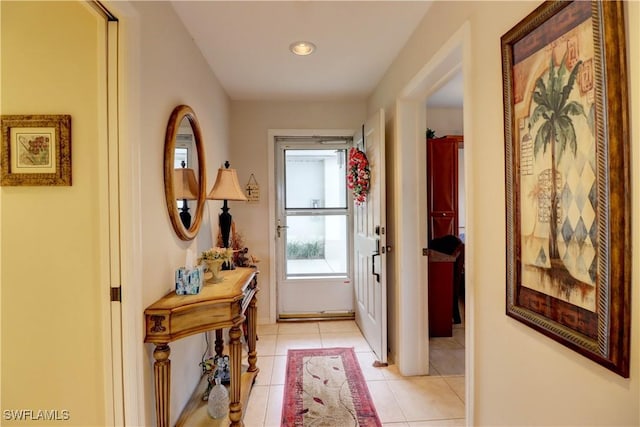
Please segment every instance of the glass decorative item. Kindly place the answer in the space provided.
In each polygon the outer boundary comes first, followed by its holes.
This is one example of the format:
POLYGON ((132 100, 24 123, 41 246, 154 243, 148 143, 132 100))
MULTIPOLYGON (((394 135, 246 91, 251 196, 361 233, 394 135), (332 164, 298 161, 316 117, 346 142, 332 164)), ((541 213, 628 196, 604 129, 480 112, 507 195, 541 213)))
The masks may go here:
POLYGON ((207 411, 210 417, 214 419, 219 419, 223 418, 227 415, 229 407, 229 394, 227 388, 223 386, 219 377, 215 377, 215 384, 210 391, 207 403, 207 411))

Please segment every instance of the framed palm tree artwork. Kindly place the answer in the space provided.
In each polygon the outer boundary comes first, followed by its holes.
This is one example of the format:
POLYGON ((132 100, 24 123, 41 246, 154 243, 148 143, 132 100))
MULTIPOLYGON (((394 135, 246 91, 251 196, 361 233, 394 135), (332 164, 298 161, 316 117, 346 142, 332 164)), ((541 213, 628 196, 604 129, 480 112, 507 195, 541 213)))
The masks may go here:
POLYGON ((624 377, 629 376, 630 284, 631 259, 630 229, 629 130, 623 4, 617 1, 551 1, 542 4, 501 38, 504 100, 506 199, 506 314, 586 356, 624 377))

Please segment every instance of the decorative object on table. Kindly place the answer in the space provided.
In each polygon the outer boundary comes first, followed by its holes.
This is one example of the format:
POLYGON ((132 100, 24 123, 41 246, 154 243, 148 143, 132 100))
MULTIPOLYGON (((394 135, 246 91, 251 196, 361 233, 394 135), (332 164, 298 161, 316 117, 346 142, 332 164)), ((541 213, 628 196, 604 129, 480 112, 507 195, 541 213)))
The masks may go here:
MULTIPOLYGON (((232 265, 235 267, 248 267, 252 266, 251 261, 251 255, 249 255, 249 249, 245 245, 243 235, 236 230, 235 222, 232 221, 229 246, 233 251, 232 265)), ((217 244, 221 246, 223 245, 221 232, 220 234, 219 232, 217 244)))
MULTIPOLYGON (((208 400, 209 394, 215 382, 216 367, 213 356, 205 359, 206 351, 202 360, 199 364, 202 370, 202 376, 206 376, 207 380, 207 386, 202 396, 202 400, 204 401, 208 400)), ((207 341, 207 349, 208 347, 208 339, 207 341)), ((207 334, 204 335, 207 337, 207 334)))
POLYGON ((230 248, 216 247, 203 251, 198 259, 199 264, 205 263, 208 271, 213 275, 206 283, 220 283, 223 279, 220 275, 220 273, 223 263, 230 262, 233 258, 233 250, 230 248))
POLYGON ((0 119, 2 132, 1 165, 0 185, 7 186, 71 186, 72 181, 71 152, 71 115, 2 115, 0 119))
MULTIPOLYGON (((207 412, 210 417, 214 419, 220 419, 225 417, 229 410, 229 392, 226 387, 222 384, 220 375, 216 375, 214 378, 214 385, 212 386, 208 396, 207 408, 207 412)), ((218 367, 219 372, 220 367, 218 367)))
POLYGON ((257 258, 259 257, 253 255, 249 255, 248 263, 247 266, 257 268, 257 264, 260 262, 260 258, 257 258))
POLYGON ((223 384, 230 384, 230 359, 229 355, 216 355, 215 357, 203 358, 199 365, 202 370, 202 375, 207 377, 208 385, 203 395, 202 400, 207 400, 211 389, 215 383, 214 379, 219 378, 223 384))
POLYGON ((213 358, 217 368, 216 376, 220 378, 223 384, 230 384, 230 376, 229 355, 217 355, 213 358))
POLYGON ((191 269, 184 267, 176 268, 175 275, 175 282, 176 286, 175 291, 177 295, 191 295, 198 294, 201 290, 204 277, 204 270, 202 266, 197 266, 191 269))
POLYGON ((227 203, 229 200, 236 201, 245 201, 247 200, 239 185, 236 170, 229 168, 230 164, 226 161, 223 168, 219 168, 215 183, 210 193, 208 194, 207 199, 212 200, 223 200, 222 212, 219 216, 219 226, 222 237, 223 247, 230 248, 230 237, 232 218, 227 203))
POLYGON ((240 267, 248 267, 248 260, 247 256, 248 252, 248 248, 245 247, 234 252, 234 265, 240 267))
POLYGON ((250 202, 258 202, 260 199, 260 189, 254 174, 251 174, 247 184, 245 188, 247 200, 250 202))
POLYGON ((191 216, 189 212, 188 201, 198 199, 198 186, 194 171, 193 169, 187 168, 185 162, 181 161, 181 168, 174 169, 174 188, 176 200, 181 200, 182 204, 179 215, 183 225, 187 229, 189 229, 191 225, 191 216))
POLYGON ((355 354, 353 348, 326 348, 314 349, 288 350, 281 420, 281 426, 325 425, 338 426, 364 426, 368 427, 381 426, 377 413, 355 354))
POLYGON ((354 201, 356 205, 360 205, 366 202, 370 184, 370 174, 369 163, 365 152, 362 151, 355 147, 353 147, 349 150, 347 183, 349 189, 353 190, 354 201))
POLYGON ((426 134, 426 138, 429 139, 434 139, 436 136, 436 134, 434 130, 430 128, 427 128, 426 134))
POLYGON ((507 314, 626 378, 629 374, 631 243, 630 223, 629 130, 623 1, 559 1, 544 3, 502 37, 506 175, 507 269, 507 314))

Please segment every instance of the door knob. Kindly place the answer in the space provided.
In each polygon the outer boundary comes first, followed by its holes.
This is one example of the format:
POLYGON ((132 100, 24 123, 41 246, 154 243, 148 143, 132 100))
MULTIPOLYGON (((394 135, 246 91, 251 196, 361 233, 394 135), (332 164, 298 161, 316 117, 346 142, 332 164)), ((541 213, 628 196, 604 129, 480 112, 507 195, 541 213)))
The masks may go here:
POLYGON ((280 220, 278 220, 278 223, 276 228, 277 230, 277 237, 280 238, 281 236, 281 230, 284 229, 289 228, 289 226, 282 226, 280 220))

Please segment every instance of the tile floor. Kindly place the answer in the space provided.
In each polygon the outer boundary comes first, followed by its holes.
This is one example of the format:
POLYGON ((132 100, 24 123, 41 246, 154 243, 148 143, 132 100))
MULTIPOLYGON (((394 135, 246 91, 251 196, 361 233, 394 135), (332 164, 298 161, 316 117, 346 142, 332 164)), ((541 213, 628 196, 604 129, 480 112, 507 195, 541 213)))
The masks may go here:
POLYGON ((244 417, 245 427, 279 427, 284 387, 287 350, 297 348, 354 347, 370 392, 380 418, 384 427, 453 426, 465 426, 464 359, 464 328, 455 326, 453 338, 431 338, 431 376, 403 377, 394 365, 382 368, 373 368, 374 355, 354 321, 323 321, 321 322, 285 323, 259 325, 257 347, 259 372, 244 417))

